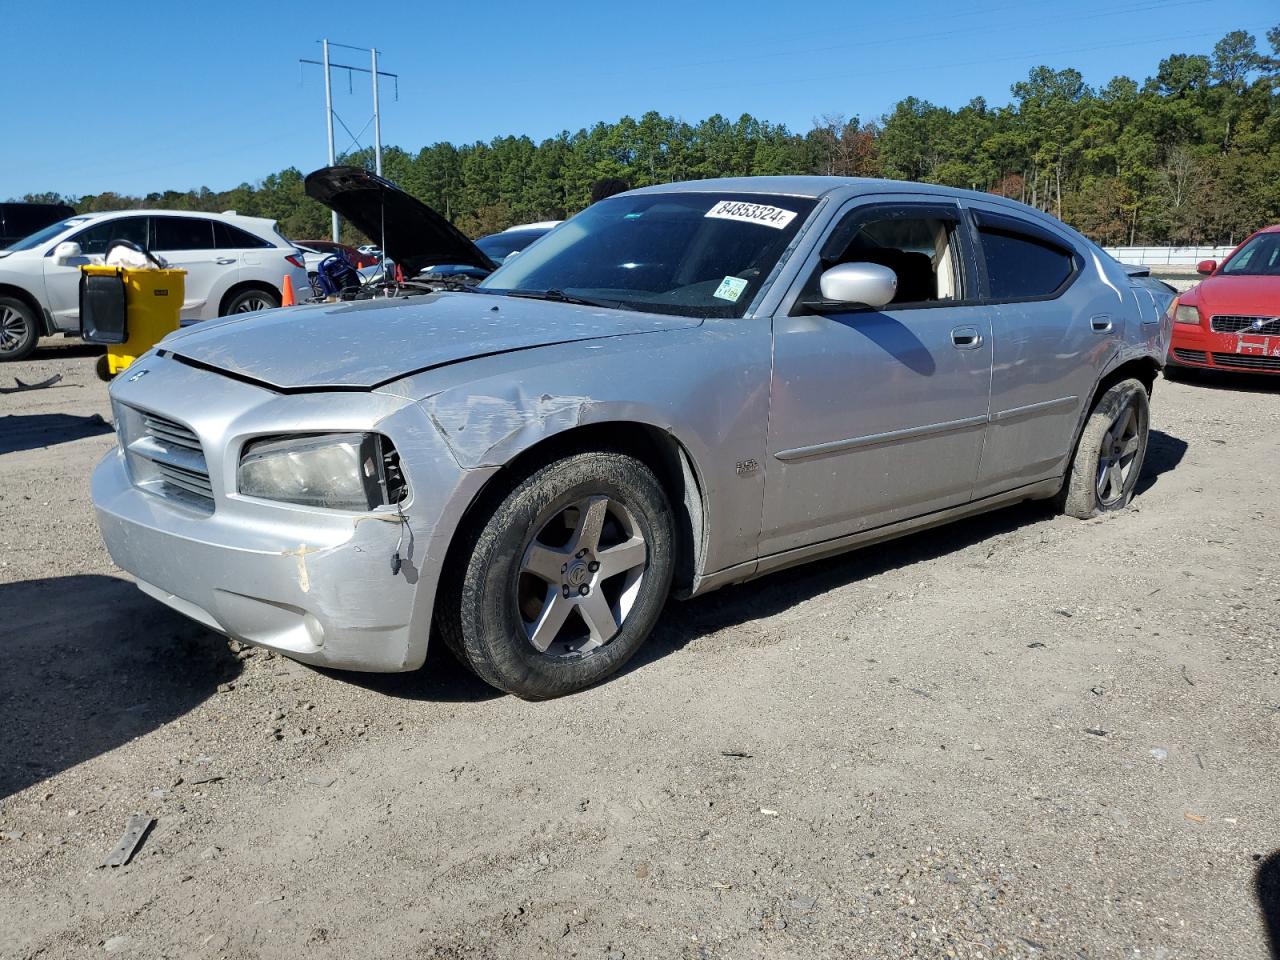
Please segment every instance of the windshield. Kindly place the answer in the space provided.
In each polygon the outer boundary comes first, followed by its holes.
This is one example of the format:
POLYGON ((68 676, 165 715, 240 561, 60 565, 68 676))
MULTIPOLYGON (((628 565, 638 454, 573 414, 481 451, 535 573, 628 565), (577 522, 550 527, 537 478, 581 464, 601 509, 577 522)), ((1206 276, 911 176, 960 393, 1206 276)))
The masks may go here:
POLYGON ((1229 275, 1280 276, 1280 233, 1263 233, 1255 236, 1244 244, 1239 251, 1226 262, 1220 270, 1220 274, 1229 275))
POLYGON ((494 261, 500 264, 509 254, 522 250, 547 233, 550 229, 529 229, 508 231, 483 237, 475 241, 476 246, 494 261))
POLYGON ((48 226, 11 245, 7 249, 11 251, 30 250, 52 239, 70 228, 86 222, 86 217, 72 217, 48 226))
POLYGON ((616 196, 593 205, 493 273, 477 289, 500 294, 552 293, 622 308, 699 317, 741 317, 816 203, 815 199, 773 195, 681 192, 616 196))

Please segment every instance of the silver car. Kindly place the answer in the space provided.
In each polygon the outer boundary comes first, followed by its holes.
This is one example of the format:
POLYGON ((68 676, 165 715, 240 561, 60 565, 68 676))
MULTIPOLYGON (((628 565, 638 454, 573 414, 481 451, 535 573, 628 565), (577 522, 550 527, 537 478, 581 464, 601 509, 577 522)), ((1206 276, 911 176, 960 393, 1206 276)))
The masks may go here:
POLYGON ((1135 491, 1148 440, 1148 396, 1169 344, 1168 291, 1046 214, 996 196, 893 181, 788 177, 711 180, 640 189, 593 204, 471 290, 303 308, 211 321, 170 336, 111 386, 119 443, 95 470, 91 489, 108 550, 145 592, 214 630, 312 664, 382 672, 419 668, 435 635, 490 684, 527 698, 556 697, 601 680, 627 662, 652 630, 670 593, 687 598, 789 566, 1023 500, 1051 498, 1079 518, 1125 507, 1135 491))

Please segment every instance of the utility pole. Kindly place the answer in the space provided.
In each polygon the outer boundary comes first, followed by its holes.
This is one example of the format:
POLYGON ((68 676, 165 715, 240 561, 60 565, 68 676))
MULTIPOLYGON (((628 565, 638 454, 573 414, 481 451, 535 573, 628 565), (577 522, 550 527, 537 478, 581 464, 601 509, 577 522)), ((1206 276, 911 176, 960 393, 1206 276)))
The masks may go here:
POLYGON ((373 109, 375 162, 375 172, 378 176, 382 175, 381 133, 379 103, 378 62, 378 54, 376 48, 371 48, 371 70, 373 109))
MULTIPOLYGON (((394 79, 398 101, 398 75, 378 70, 378 51, 374 48, 355 47, 339 43, 331 43, 327 38, 321 41, 323 54, 320 61, 300 57, 300 63, 322 66, 324 72, 328 163, 331 167, 336 161, 334 122, 336 118, 351 139, 353 145, 359 146, 359 136, 368 128, 369 122, 355 135, 335 112, 333 106, 331 69, 348 70, 348 78, 354 72, 369 73, 371 77, 373 110, 372 123, 374 130, 374 150, 375 172, 382 175, 381 120, 379 78, 384 77, 394 79), (369 50, 371 67, 365 68, 330 62, 330 46, 360 51, 369 50)), ((336 242, 339 236, 339 219, 337 213, 332 212, 332 238, 336 242)))
MULTIPOLYGON (((324 83, 325 91, 328 157, 328 165, 333 166, 336 160, 334 134, 331 75, 329 53, 329 42, 326 37, 322 42, 323 50, 324 83)), ((335 243, 339 241, 339 218, 336 210, 331 212, 331 238, 335 243)))

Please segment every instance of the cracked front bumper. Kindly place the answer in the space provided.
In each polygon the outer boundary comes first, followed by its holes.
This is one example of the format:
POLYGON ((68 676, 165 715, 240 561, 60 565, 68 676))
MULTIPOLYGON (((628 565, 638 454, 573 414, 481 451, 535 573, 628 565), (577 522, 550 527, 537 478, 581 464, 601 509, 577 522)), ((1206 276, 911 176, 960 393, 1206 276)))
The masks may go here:
POLYGON ((312 519, 303 515, 248 536, 242 521, 194 514, 132 485, 122 454, 113 450, 100 462, 92 477, 92 493, 102 534, 113 562, 136 577, 142 591, 211 629, 307 663, 355 670, 396 671, 418 668, 425 658, 429 625, 415 615, 416 576, 393 575, 389 561, 398 544, 401 523, 371 518, 312 519))

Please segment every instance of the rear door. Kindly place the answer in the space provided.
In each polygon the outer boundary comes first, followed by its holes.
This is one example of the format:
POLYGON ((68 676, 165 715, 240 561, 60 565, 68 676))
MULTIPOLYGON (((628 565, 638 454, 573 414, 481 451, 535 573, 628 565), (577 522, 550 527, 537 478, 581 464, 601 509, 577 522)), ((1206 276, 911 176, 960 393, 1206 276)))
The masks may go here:
POLYGON ((238 251, 221 251, 216 246, 213 220, 199 217, 156 215, 152 217, 152 250, 165 259, 171 267, 186 271, 182 320, 193 320, 215 315, 208 312, 208 304, 212 301, 215 312, 221 294, 234 283, 239 266, 238 251))
POLYGON ((1072 449, 1077 425, 1104 367, 1118 349, 1131 302, 1098 275, 1097 267, 1070 239, 1050 225, 990 203, 965 200, 981 271, 983 308, 991 327, 993 347, 991 418, 975 496, 982 497, 1062 474, 1072 449))

